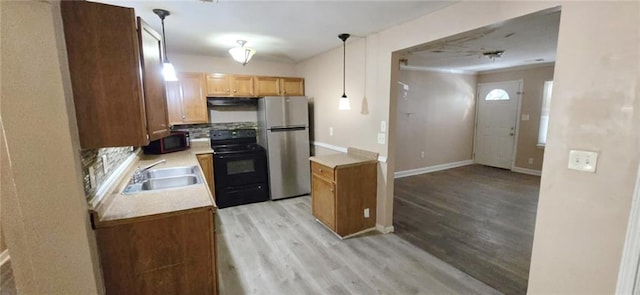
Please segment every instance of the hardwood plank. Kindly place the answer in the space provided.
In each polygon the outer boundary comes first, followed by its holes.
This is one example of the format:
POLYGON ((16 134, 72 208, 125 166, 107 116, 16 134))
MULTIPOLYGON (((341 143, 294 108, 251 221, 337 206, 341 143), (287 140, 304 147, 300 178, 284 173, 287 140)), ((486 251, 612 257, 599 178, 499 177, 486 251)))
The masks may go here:
POLYGON ((395 183, 394 202, 394 227, 397 235, 442 260, 495 288, 507 294, 526 294, 539 189, 539 177, 511 172, 507 170, 479 165, 471 165, 442 171, 397 179, 395 183))
POLYGON ((341 240, 317 222, 311 213, 311 197, 305 196, 297 198, 251 204, 221 209, 217 211, 219 222, 217 234, 218 257, 220 280, 220 294, 470 294, 498 294, 497 291, 430 255, 393 234, 382 235, 374 232, 345 240, 341 240))

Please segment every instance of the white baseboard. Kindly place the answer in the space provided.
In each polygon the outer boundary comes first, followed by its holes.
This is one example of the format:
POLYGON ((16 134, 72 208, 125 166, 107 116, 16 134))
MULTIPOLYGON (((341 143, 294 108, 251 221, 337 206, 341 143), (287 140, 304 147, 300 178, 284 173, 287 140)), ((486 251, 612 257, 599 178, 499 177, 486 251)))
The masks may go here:
POLYGON ((443 170, 460 167, 473 164, 473 160, 465 160, 463 161, 448 163, 437 165, 426 167, 416 169, 408 170, 394 172, 394 178, 399 178, 411 176, 416 175, 443 170))
POLYGON ((516 166, 512 167, 511 171, 526 174, 538 176, 541 176, 541 172, 540 170, 526 169, 528 168, 514 167, 516 166))
POLYGON ((0 266, 4 265, 6 262, 10 260, 10 257, 8 249, 6 249, 1 253, 0 254, 0 266))
POLYGON ((376 225, 376 230, 384 234, 386 234, 394 232, 394 228, 392 224, 392 226, 384 227, 383 225, 377 224, 376 225))

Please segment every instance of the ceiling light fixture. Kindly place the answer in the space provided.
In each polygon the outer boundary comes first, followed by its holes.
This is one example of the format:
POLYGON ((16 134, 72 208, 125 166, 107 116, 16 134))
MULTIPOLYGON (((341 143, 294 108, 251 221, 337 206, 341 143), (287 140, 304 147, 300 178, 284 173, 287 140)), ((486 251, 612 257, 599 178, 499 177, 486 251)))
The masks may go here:
POLYGON ((350 34, 345 33, 340 35, 337 37, 343 41, 343 93, 339 100, 338 110, 349 110, 351 109, 350 102, 347 96, 346 97, 345 87, 345 83, 346 77, 345 79, 346 69, 346 41, 350 36, 350 34))
POLYGON ((175 69, 168 59, 167 55, 164 22, 165 17, 170 15, 169 11, 162 9, 153 9, 153 12, 158 15, 161 20, 162 28, 162 35, 163 51, 164 55, 163 60, 163 75, 166 81, 178 81, 176 74, 175 69))
POLYGON ((487 57, 493 61, 495 61, 496 58, 499 58, 503 55, 505 51, 503 50, 495 50, 497 51, 493 51, 483 52, 482 55, 487 57))
POLYGON ((252 48, 248 48, 243 46, 248 42, 244 40, 237 40, 237 42, 240 46, 232 48, 228 51, 234 60, 240 63, 244 66, 249 62, 252 57, 256 52, 256 50, 252 48))

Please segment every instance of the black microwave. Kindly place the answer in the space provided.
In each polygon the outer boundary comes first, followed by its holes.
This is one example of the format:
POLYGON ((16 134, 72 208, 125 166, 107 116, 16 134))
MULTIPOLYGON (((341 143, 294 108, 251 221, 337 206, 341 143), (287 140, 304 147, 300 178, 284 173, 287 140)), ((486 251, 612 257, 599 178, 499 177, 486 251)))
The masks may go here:
POLYGON ((151 141, 148 145, 143 147, 144 154, 162 154, 180 151, 188 149, 190 145, 189 132, 175 131, 168 136, 157 140, 151 141))

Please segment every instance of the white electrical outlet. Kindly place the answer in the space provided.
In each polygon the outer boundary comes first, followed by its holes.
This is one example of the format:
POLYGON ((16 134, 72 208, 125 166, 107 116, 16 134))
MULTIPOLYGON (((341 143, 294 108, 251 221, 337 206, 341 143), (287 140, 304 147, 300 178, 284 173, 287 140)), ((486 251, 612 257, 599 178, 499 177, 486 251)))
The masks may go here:
POLYGON ((386 139, 385 137, 385 133, 378 133, 378 139, 377 137, 378 144, 385 144, 386 139))
POLYGON ((382 133, 386 132, 386 121, 381 121, 380 126, 380 132, 384 132, 382 133))
POLYGON ((89 173, 90 183, 91 188, 95 188, 96 187, 96 183, 95 172, 93 167, 89 167, 88 169, 89 173))
POLYGON ((575 150, 571 150, 569 154, 569 159, 568 168, 574 170, 585 172, 595 173, 597 162, 598 153, 596 152, 575 150))
POLYGON ((102 161, 103 171, 105 175, 107 174, 109 166, 108 157, 107 155, 102 155, 101 160, 102 158, 102 161))
POLYGON ((528 164, 530 164, 530 165, 534 163, 534 159, 533 158, 529 158, 528 160, 528 164))
POLYGON ((424 151, 421 151, 420 156, 422 158, 426 157, 425 156, 425 155, 424 151))
POLYGON ((329 135, 332 136, 333 136, 333 128, 331 127, 329 127, 329 135))
POLYGON ((369 218, 370 216, 370 212, 369 208, 365 208, 364 211, 364 218, 369 218))

